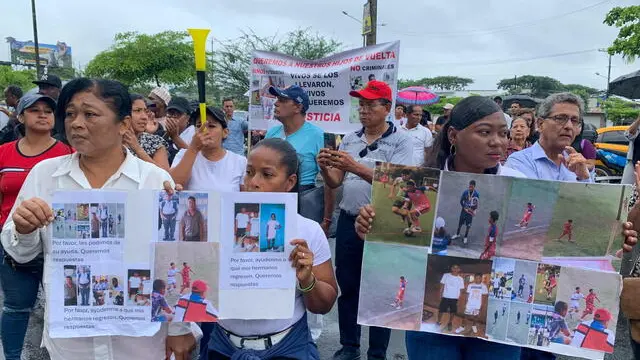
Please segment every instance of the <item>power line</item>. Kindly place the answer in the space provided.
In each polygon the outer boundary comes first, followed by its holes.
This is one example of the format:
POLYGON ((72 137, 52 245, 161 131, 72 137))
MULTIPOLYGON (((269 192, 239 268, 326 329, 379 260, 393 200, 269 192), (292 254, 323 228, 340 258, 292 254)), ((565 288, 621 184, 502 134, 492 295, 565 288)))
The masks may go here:
POLYGON ((597 7, 612 1, 613 0, 606 0, 578 9, 569 12, 527 22, 521 22, 517 24, 508 25, 494 28, 471 30, 451 32, 428 33, 422 32, 403 32, 390 29, 388 24, 387 27, 388 31, 401 35, 418 37, 422 37, 426 36, 431 37, 455 37, 473 35, 498 33, 516 28, 540 25, 540 23, 565 17, 597 7))
POLYGON ((461 62, 455 63, 456 62, 439 63, 429 64, 427 63, 402 65, 409 67, 414 67, 418 66, 423 67, 446 66, 472 66, 493 65, 511 63, 523 62, 543 59, 560 57, 587 53, 594 52, 598 51, 597 47, 596 49, 592 49, 568 52, 545 55, 538 56, 526 58, 516 58, 500 60, 501 59, 492 60, 481 62, 476 61, 470 62, 461 62))

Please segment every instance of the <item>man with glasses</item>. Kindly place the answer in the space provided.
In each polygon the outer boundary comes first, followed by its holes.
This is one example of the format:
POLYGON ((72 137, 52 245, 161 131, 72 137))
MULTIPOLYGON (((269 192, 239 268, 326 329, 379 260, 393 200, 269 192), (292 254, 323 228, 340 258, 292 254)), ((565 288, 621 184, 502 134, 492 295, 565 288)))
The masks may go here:
POLYGON ((574 182, 594 182, 593 177, 588 168, 588 163, 584 156, 576 151, 571 145, 576 137, 580 135, 583 124, 584 102, 580 97, 570 93, 557 93, 548 97, 539 105, 537 126, 541 137, 533 146, 513 154, 507 159, 506 166, 521 171, 529 178, 545 180, 552 180, 574 182))
MULTIPOLYGON (((388 84, 374 80, 368 83, 365 88, 359 91, 351 91, 350 95, 359 99, 359 115, 363 128, 353 133, 345 135, 338 151, 323 148, 317 158, 324 178, 329 187, 336 188, 343 184, 343 198, 339 205, 340 213, 336 233, 336 273, 341 292, 338 302, 340 337, 342 348, 334 355, 333 360, 353 360, 360 359, 360 327, 357 322, 361 268, 364 243, 355 232, 355 220, 360 207, 370 203, 375 161, 380 161, 410 166, 413 162, 413 140, 404 132, 396 128, 392 122, 387 122, 392 104, 392 91, 388 84)), ((370 327, 368 359, 385 359, 390 335, 390 329, 370 327)))

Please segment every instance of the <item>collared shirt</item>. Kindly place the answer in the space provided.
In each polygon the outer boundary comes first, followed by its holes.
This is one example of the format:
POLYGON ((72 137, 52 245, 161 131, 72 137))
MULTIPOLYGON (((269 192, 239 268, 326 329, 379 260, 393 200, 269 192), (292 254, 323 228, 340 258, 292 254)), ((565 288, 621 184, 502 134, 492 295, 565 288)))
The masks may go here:
MULTIPOLYGON (((359 153, 369 145, 366 140, 366 136, 363 132, 360 137, 358 132, 346 134, 340 146, 340 150, 349 153, 354 160, 368 167, 373 169, 378 161, 402 165, 413 165, 413 146, 412 139, 404 131, 396 131, 388 136, 377 140, 377 149, 368 151, 364 157, 360 157, 359 153)), ((343 182, 343 197, 339 207, 351 215, 356 215, 361 207, 371 202, 371 191, 372 185, 355 174, 346 172, 343 182)))
POLYGON ((317 163, 317 157, 320 151, 324 146, 324 131, 317 126, 307 121, 294 133, 286 136, 283 125, 279 125, 272 128, 267 131, 265 138, 278 138, 283 139, 290 143, 296 150, 300 163, 299 173, 301 186, 310 185, 315 185, 317 176, 319 171, 319 167, 317 163))
MULTIPOLYGON (((190 324, 178 323, 162 326, 158 323, 144 322, 134 325, 139 329, 143 329, 149 336, 132 337, 124 336, 105 336, 74 338, 50 338, 47 325, 48 309, 45 305, 45 323, 42 340, 49 353, 52 360, 117 360, 130 358, 135 353, 138 360, 156 360, 165 358, 165 340, 167 335, 183 335, 191 332, 190 324)), ((27 177, 17 199, 42 198, 46 203, 51 203, 54 192, 61 189, 68 190, 93 189, 79 165, 79 153, 43 160, 35 166, 27 177)), ((51 295, 46 292, 50 282, 47 268, 51 259, 51 233, 45 228, 41 228, 29 234, 19 234, 15 232, 15 227, 10 214, 2 230, 1 239, 5 251, 18 262, 25 263, 33 259, 42 251, 45 255, 45 265, 43 280, 46 296, 51 295)), ((152 164, 140 160, 127 151, 125 160, 117 171, 105 183, 101 189, 133 190, 138 189, 163 189, 163 181, 170 181, 173 185, 170 175, 165 171, 152 164)), ((130 329, 132 324, 114 325, 114 327, 121 326, 125 329, 130 329)), ((19 201, 10 212, 13 213, 19 201)))
MULTIPOLYGON (((582 180, 578 180, 577 175, 571 171, 563 164, 559 166, 547 156, 540 144, 537 142, 528 148, 510 155, 505 165, 506 167, 518 170, 527 176, 527 178, 543 180, 550 180, 572 182, 581 182, 590 183, 594 182, 592 177, 582 180)), ((568 155, 563 152, 564 157, 568 155)))
POLYGON ((227 120, 227 124, 229 132, 228 137, 224 140, 223 145, 225 149, 237 154, 244 156, 245 152, 244 144, 245 134, 248 130, 248 120, 239 118, 233 117, 229 120, 227 120))
POLYGON ((424 164, 425 156, 425 149, 430 148, 433 143, 433 137, 430 130, 423 126, 419 124, 411 129, 407 128, 405 124, 400 128, 412 137, 413 143, 413 166, 421 166, 424 164))

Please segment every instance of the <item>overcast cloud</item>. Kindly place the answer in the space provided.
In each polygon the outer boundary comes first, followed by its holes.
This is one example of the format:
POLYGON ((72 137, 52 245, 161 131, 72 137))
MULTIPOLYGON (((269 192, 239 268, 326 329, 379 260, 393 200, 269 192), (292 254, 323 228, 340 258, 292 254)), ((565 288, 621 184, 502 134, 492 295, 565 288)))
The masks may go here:
MULTIPOLYGON (((636 4, 637 0, 550 0, 457 0, 436 2, 423 0, 379 0, 378 21, 387 25, 378 28, 378 42, 401 40, 400 78, 418 78, 442 75, 455 75, 473 78, 475 82, 469 89, 484 90, 495 89, 499 79, 526 74, 551 76, 565 83, 578 83, 602 89, 606 88, 606 79, 596 76, 595 71, 607 76, 608 55, 594 50, 608 46, 617 35, 617 30, 601 23, 611 7, 636 4), (592 50, 573 55, 540 58, 544 56, 592 50), (539 58, 517 62, 509 60, 539 58)), ((102 1, 70 0, 37 0, 40 43, 63 41, 72 46, 74 64, 84 66, 99 52, 109 46, 117 32, 130 31, 153 33, 165 30, 183 30, 189 27, 209 27, 217 40, 237 37, 242 29, 252 28, 260 35, 282 34, 297 28, 308 27, 342 42, 345 48, 361 47, 360 24, 342 14, 343 10, 360 19, 364 0, 321 0, 316 2, 300 0, 113 0, 102 1)), ((19 40, 32 39, 31 11, 30 2, 3 0, 0 37, 12 36, 19 40)), ((617 55, 613 60, 611 79, 640 68, 640 60, 628 65, 617 55)), ((0 60, 9 60, 8 44, 0 47, 0 60)))

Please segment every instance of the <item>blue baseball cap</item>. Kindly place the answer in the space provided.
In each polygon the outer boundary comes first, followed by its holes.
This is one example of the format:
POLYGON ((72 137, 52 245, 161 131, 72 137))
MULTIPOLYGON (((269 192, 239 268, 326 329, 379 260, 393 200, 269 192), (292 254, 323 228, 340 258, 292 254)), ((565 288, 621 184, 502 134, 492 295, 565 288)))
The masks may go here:
POLYGON ((309 97, 304 89, 297 85, 293 85, 282 89, 272 86, 269 89, 269 93, 274 96, 279 97, 290 99, 299 104, 303 105, 303 111, 306 113, 309 107, 309 97))
POLYGON ((35 93, 37 94, 29 94, 22 97, 19 102, 16 108, 16 115, 23 115, 24 111, 32 106, 39 101, 43 101, 46 103, 55 111, 56 107, 56 101, 50 97, 41 94, 35 93))

